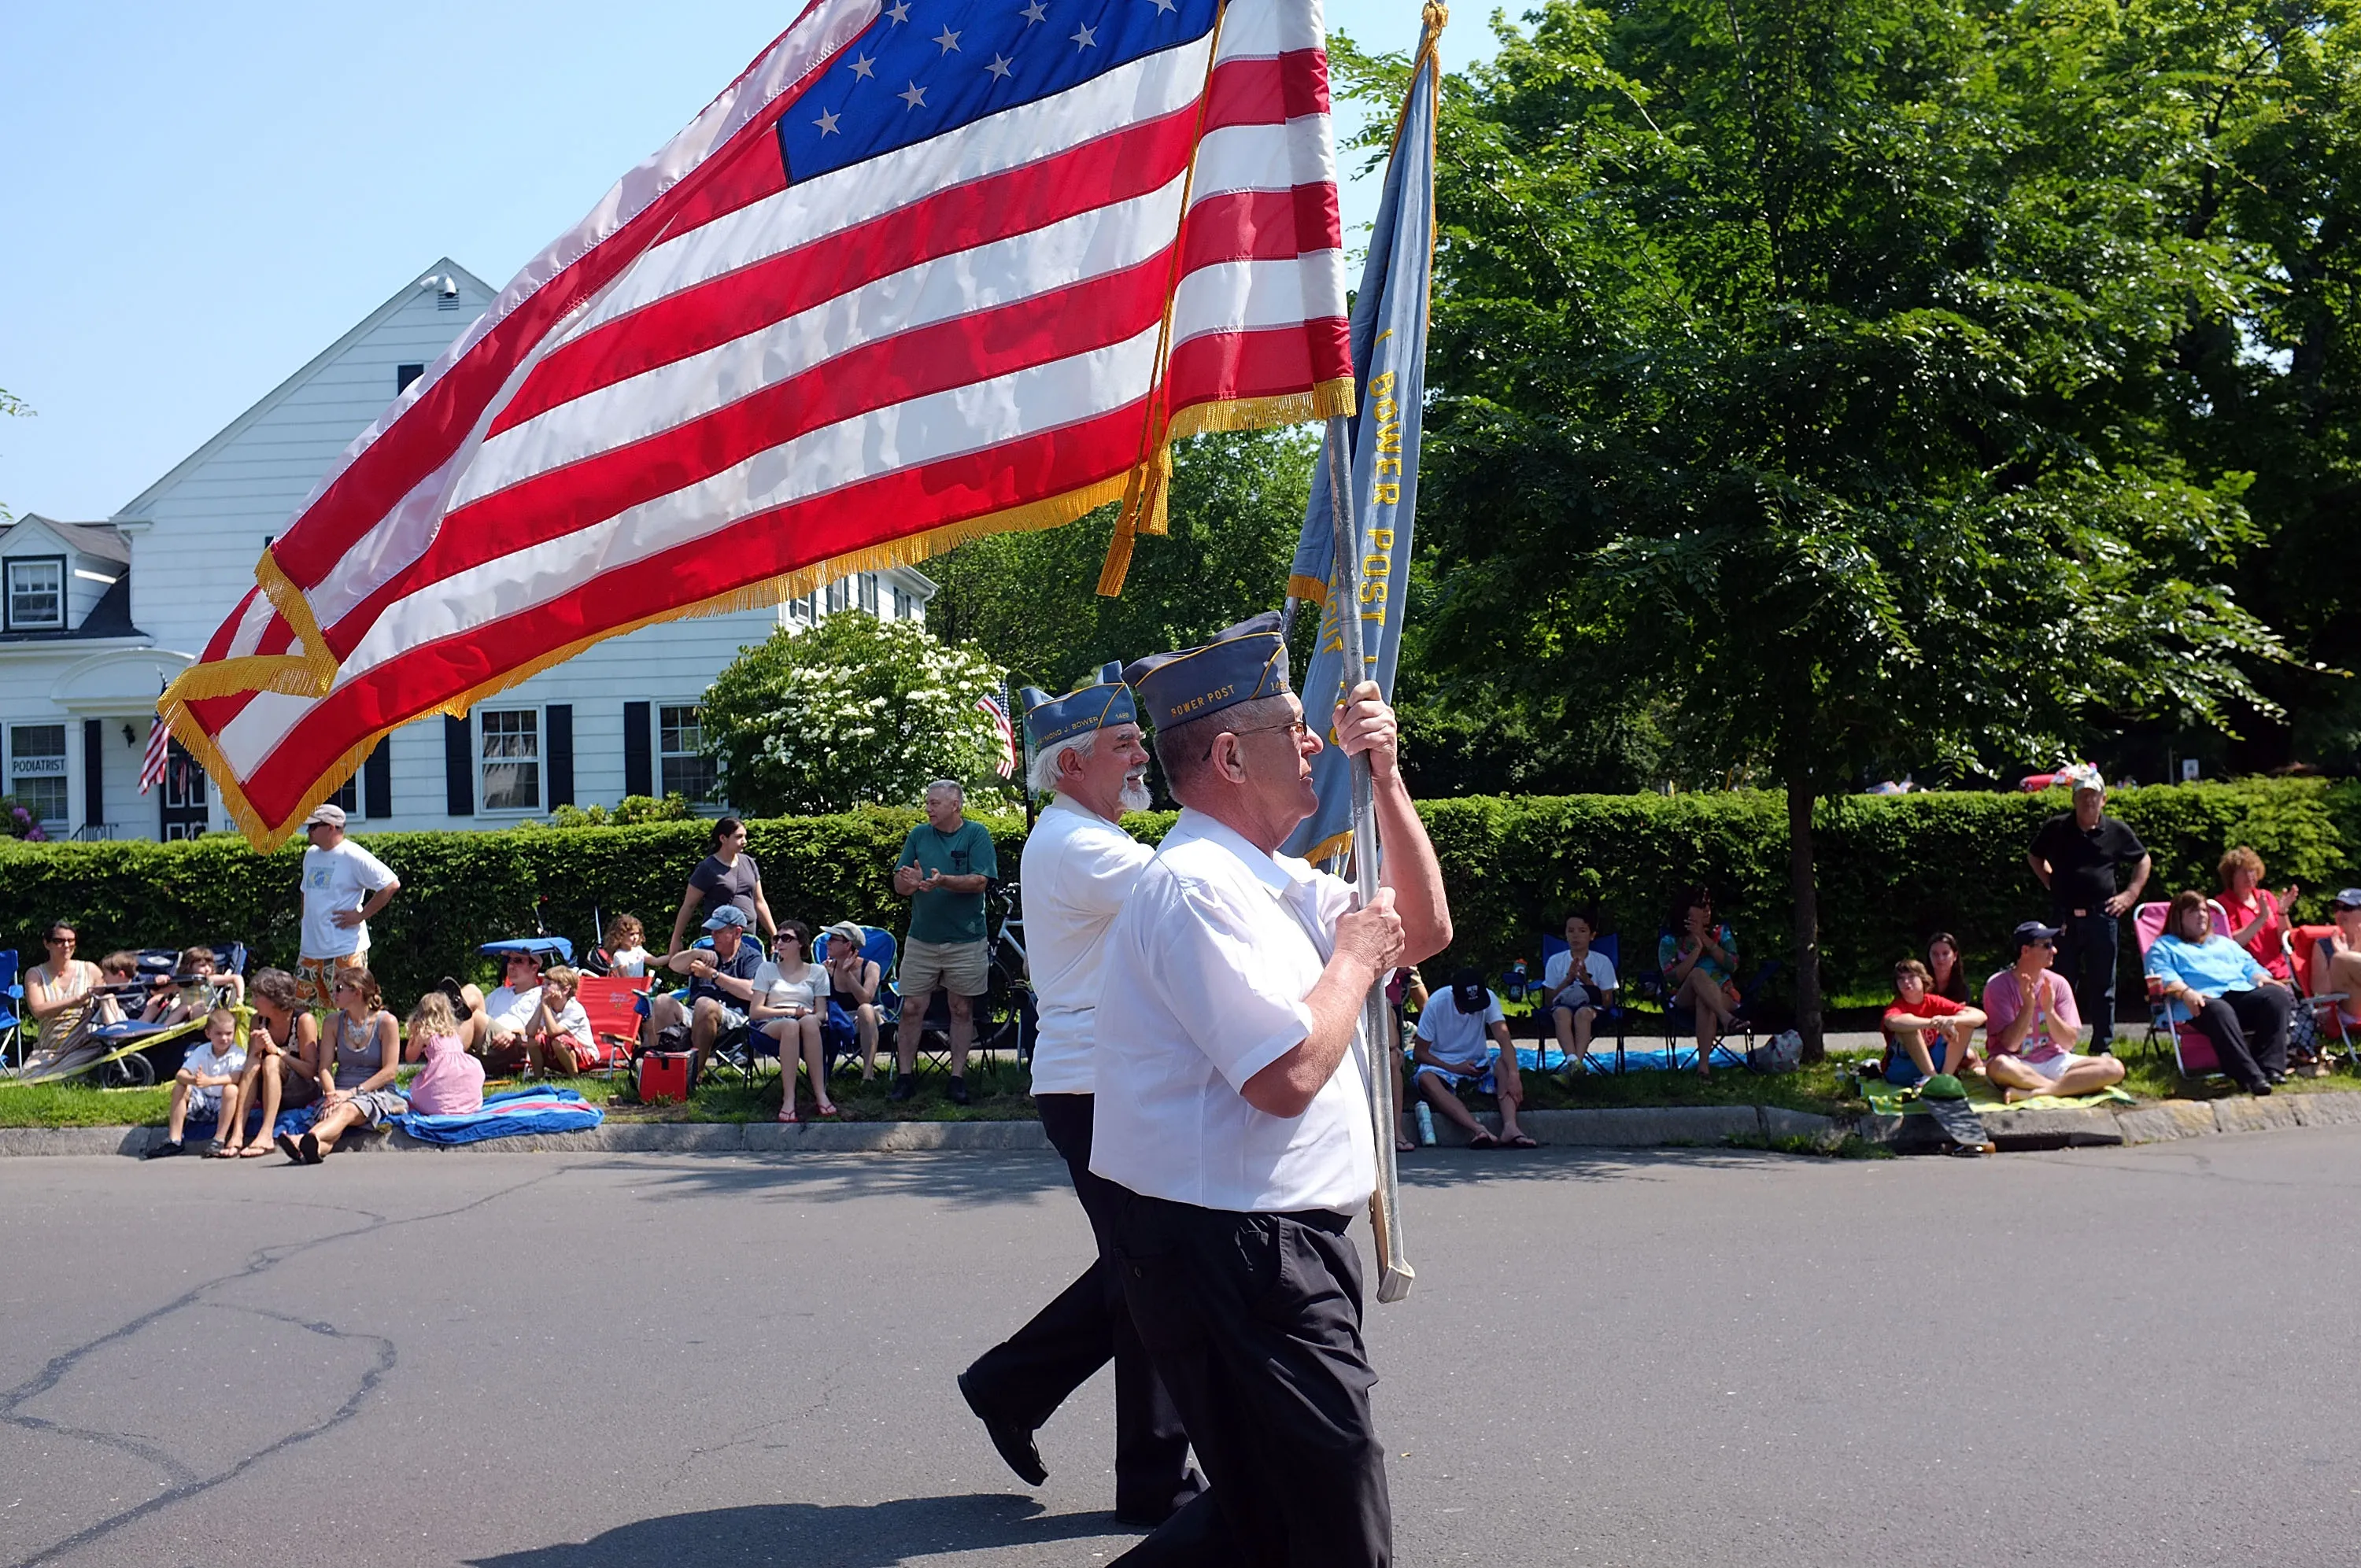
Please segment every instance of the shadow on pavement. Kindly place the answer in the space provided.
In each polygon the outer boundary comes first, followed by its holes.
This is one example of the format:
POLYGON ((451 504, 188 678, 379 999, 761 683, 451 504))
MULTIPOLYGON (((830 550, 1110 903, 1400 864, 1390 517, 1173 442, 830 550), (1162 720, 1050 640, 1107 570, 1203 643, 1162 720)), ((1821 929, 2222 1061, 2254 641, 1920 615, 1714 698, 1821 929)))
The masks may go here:
POLYGON ((624 1156, 584 1168, 609 1169, 631 1177, 638 1197, 657 1201, 722 1196, 766 1198, 800 1202, 837 1202, 897 1196, 958 1203, 1027 1202, 1043 1194, 1071 1192, 1070 1180, 1063 1160, 1047 1151, 995 1151, 988 1152, 698 1157, 656 1161, 645 1156, 624 1156))
POLYGON ((1417 1188, 1440 1188, 1478 1183, 1654 1180, 1666 1168, 1736 1168, 1753 1165, 1767 1157, 1757 1151, 1712 1147, 1621 1147, 1599 1146, 1544 1146, 1532 1150, 1473 1150, 1463 1147, 1425 1148, 1399 1155, 1398 1170, 1401 1185, 1417 1188))
POLYGON ((470 1560, 476 1568, 639 1568, 646 1564, 680 1563, 704 1568, 766 1568, 782 1563, 828 1564, 829 1568, 885 1568, 915 1557, 1127 1534, 1107 1513, 1046 1516, 1039 1501, 1024 1496, 989 1494, 897 1499, 867 1506, 793 1504, 721 1508, 634 1521, 578 1543, 564 1543, 470 1560))

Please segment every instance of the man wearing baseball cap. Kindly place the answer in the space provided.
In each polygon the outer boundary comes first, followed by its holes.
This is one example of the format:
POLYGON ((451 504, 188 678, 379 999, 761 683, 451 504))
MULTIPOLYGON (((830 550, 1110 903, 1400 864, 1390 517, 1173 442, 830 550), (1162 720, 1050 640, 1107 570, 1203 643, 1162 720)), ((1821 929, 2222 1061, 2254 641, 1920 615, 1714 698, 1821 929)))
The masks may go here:
POLYGON ((2102 1054, 2110 1050, 2114 1034, 2121 917, 2134 908, 2153 868, 2151 859, 2136 834, 2119 819, 2104 814, 2105 784, 2096 766, 2082 762, 2064 770, 2059 778, 2072 786, 2072 809, 2046 819, 2030 847, 2027 862, 2052 897, 2051 923, 2059 928, 2057 955, 2059 968, 2092 1029, 2092 1049, 2102 1054), (2128 870, 2130 885, 2118 891, 2118 869, 2128 870))
POLYGON ((2010 1102, 2039 1095, 2073 1096, 2096 1092, 2124 1079, 2124 1064, 2111 1056, 2079 1054, 2081 1021, 2073 992, 2052 969, 2059 933, 2058 927, 2029 920, 2017 926, 2013 936, 2014 963, 1991 976, 1984 988, 1982 1003, 1987 1017, 1987 1075, 2010 1102))
POLYGON ((398 878, 370 852, 346 838, 346 813, 333 804, 322 804, 303 822, 309 846, 302 858, 300 884, 302 902, 301 940, 295 975, 299 1000, 327 1007, 337 970, 365 967, 369 939, 366 920, 380 912, 401 887, 398 878))

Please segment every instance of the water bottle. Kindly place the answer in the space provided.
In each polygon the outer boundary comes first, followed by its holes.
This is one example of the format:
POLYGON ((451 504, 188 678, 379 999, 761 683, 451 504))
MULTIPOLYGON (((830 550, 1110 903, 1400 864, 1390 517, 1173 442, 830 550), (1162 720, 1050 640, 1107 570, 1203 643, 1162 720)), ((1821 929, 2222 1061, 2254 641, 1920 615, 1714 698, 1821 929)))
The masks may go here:
POLYGON ((1413 1108, 1420 1146, 1431 1147, 1436 1144, 1436 1133, 1431 1105, 1422 1099, 1413 1108))

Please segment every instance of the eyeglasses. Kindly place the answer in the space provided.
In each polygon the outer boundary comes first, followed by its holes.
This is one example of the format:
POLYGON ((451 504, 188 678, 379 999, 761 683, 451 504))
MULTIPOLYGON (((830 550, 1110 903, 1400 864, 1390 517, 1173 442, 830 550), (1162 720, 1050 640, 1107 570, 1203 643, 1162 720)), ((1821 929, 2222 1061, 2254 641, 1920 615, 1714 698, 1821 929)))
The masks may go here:
POLYGON ((1267 725, 1230 732, 1235 735, 1242 737, 1246 735, 1283 729, 1289 732, 1292 740, 1300 745, 1309 733, 1308 724, 1300 718, 1289 723, 1267 725))

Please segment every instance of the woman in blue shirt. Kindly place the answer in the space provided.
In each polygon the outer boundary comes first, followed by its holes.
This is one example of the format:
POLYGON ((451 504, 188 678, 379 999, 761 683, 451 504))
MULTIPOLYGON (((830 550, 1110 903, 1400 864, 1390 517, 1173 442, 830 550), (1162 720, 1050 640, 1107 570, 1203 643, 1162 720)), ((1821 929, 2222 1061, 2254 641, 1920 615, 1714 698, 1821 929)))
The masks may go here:
POLYGON ((2286 1080, 2289 1020, 2293 999, 2289 990, 2263 969, 2247 950, 2212 929, 2213 920, 2203 894, 2185 890, 2171 900, 2163 933, 2148 949, 2145 969, 2172 1023, 2191 1022, 2213 1042, 2224 1070, 2254 1094, 2268 1095, 2273 1083, 2286 1080))

